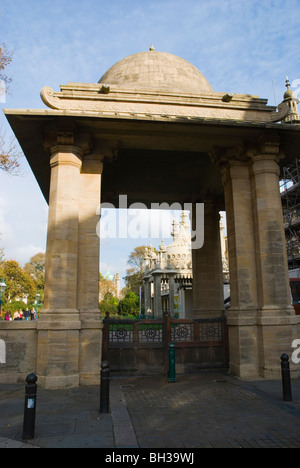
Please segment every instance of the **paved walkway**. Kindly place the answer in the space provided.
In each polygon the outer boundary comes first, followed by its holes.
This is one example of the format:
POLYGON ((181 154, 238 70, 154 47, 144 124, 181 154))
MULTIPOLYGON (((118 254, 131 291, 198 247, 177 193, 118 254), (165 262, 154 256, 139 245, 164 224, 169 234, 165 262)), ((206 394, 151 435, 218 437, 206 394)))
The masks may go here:
POLYGON ((29 448, 35 447, 48 448, 137 448, 202 448, 229 447, 244 448, 275 447, 300 448, 300 380, 292 382, 293 402, 287 403, 282 401, 281 383, 262 380, 254 382, 243 382, 229 375, 209 374, 178 376, 176 383, 169 384, 164 377, 140 377, 112 378, 110 395, 111 405, 111 414, 99 415, 99 389, 94 387, 82 387, 78 389, 53 391, 38 389, 36 428, 36 438, 29 443, 21 444, 24 401, 24 385, 0 385, 0 448, 16 447, 29 448))

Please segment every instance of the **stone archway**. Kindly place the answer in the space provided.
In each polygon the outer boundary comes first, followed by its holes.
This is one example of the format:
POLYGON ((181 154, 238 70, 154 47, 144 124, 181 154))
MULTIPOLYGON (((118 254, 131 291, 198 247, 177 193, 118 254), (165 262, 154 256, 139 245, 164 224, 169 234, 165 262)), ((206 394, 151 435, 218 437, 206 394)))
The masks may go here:
POLYGON ((69 83, 58 94, 49 88, 42 89, 42 98, 50 109, 37 111, 5 110, 6 115, 21 145, 49 205, 49 218, 47 252, 45 302, 37 328, 37 369, 40 383, 47 387, 62 387, 99 383, 102 324, 98 311, 99 240, 96 232, 99 219, 99 203, 107 202, 117 206, 119 196, 126 193, 129 204, 140 202, 150 207, 151 203, 206 203, 206 240, 203 249, 194 252, 195 277, 194 312, 197 316, 216 316, 222 308, 220 289, 220 250, 215 241, 217 230, 216 213, 226 209, 228 220, 230 271, 232 283, 232 306, 228 316, 231 372, 242 377, 278 377, 280 373, 280 353, 288 351, 299 330, 299 321, 290 305, 282 214, 278 186, 278 176, 282 158, 293 158, 299 147, 300 126, 285 123, 286 113, 275 113, 275 108, 267 106, 266 100, 246 95, 231 95, 214 92, 201 73, 182 59, 152 51, 131 57, 111 69, 98 84, 69 83), (178 80, 179 69, 183 67, 182 80, 178 80), (284 123, 274 123, 276 118, 284 123))

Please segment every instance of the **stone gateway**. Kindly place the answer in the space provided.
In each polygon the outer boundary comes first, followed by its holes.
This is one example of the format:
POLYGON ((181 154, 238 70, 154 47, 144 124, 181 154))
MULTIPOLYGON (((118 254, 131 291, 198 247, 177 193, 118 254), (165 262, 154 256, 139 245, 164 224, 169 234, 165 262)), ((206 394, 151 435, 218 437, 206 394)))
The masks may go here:
POLYGON ((0 365, 0 380, 15 382, 36 369, 40 384, 47 388, 62 388, 98 384, 100 372, 102 324, 98 308, 99 239, 96 231, 99 218, 97 211, 100 203, 111 203, 115 206, 120 195, 127 195, 129 204, 140 202, 150 207, 152 203, 204 203, 205 229, 203 248, 193 250, 193 314, 195 318, 219 317, 224 310, 221 253, 219 230, 219 210, 226 210, 228 223, 228 243, 231 285, 231 307, 228 313, 230 368, 231 372, 243 378, 265 377, 277 379, 280 375, 280 357, 283 352, 289 353, 293 340, 300 337, 299 319, 291 306, 281 202, 278 185, 280 168, 299 155, 300 130, 296 99, 289 89, 278 111, 256 96, 214 91, 204 76, 191 64, 173 55, 155 51, 152 46, 150 51, 133 55, 122 60, 107 71, 97 84, 67 83, 57 92, 48 87, 42 88, 41 97, 48 108, 40 110, 4 110, 5 114, 23 150, 49 206, 49 215, 46 263, 45 301, 39 322, 32 324, 0 322, 0 339, 5 341, 7 348, 6 364, 0 365))

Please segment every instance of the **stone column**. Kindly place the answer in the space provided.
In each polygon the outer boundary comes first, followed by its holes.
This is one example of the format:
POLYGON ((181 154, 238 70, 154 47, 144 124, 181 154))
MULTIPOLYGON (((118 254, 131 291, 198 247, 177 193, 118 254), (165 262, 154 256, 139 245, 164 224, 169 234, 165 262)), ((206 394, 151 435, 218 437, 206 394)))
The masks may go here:
POLYGON ((154 309, 153 313, 155 318, 161 318, 162 316, 162 308, 161 289, 161 274, 159 271, 158 273, 154 272, 153 274, 154 278, 154 309))
POLYGON ((150 308, 151 310, 151 284, 149 280, 149 277, 145 277, 144 280, 144 287, 145 305, 145 315, 147 315, 147 312, 150 308))
POLYGON ((168 275, 169 279, 169 306, 170 316, 174 318, 175 300, 175 277, 174 273, 171 273, 168 275))
POLYGON ((221 151, 219 162, 223 160, 222 166, 227 222, 228 248, 230 271, 230 283, 231 305, 227 315, 227 321, 229 333, 230 369, 232 373, 242 378, 259 376, 258 344, 257 333, 257 288, 256 265, 255 246, 252 204, 252 194, 249 170, 249 161, 242 149, 237 148, 230 151, 225 150, 221 151))
POLYGON ((281 199, 279 189, 279 139, 276 136, 263 140, 258 148, 254 148, 249 153, 252 159, 251 175, 252 179, 252 190, 257 270, 259 345, 261 373, 265 378, 280 378, 280 357, 283 352, 288 352, 291 348, 291 343, 297 336, 299 317, 296 317, 294 309, 291 305, 287 258, 281 199))
POLYGON ((219 317, 223 314, 224 306, 223 278, 222 271, 222 262, 220 232, 220 218, 219 211, 215 203, 211 201, 206 201, 204 205, 204 243, 202 248, 192 250, 193 268, 193 306, 192 317, 186 318, 204 318, 219 317))
POLYGON ((51 148, 51 175, 46 263, 44 308, 41 312, 38 324, 38 354, 37 371, 41 385, 50 388, 79 386, 79 332, 81 325, 77 305, 77 281, 79 216, 80 176, 83 152, 80 148, 71 144, 74 138, 70 137, 70 144, 60 144, 51 148))
POLYGON ((81 324, 80 339, 80 355, 79 359, 80 375, 80 383, 84 385, 98 385, 100 376, 101 353, 102 322, 99 307, 99 264, 100 240, 97 231, 100 215, 101 189, 101 177, 103 169, 102 157, 93 156, 84 157, 80 180, 79 221, 78 252, 78 272, 77 305, 79 311, 81 324))

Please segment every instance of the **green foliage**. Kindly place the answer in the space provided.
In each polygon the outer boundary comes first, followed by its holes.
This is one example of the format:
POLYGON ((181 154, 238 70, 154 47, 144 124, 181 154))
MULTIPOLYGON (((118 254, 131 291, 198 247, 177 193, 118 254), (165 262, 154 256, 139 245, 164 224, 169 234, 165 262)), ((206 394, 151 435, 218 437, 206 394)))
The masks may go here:
POLYGON ((118 313, 118 309, 119 301, 112 294, 108 293, 107 293, 104 298, 99 305, 99 309, 104 317, 106 312, 109 312, 110 316, 117 315, 118 313))
POLYGON ((5 292, 2 297, 3 305, 4 310, 8 304, 13 301, 18 301, 23 299, 21 298, 27 297, 28 303, 34 303, 36 291, 36 287, 34 281, 30 275, 21 268, 19 264, 15 261, 12 260, 3 262, 0 267, 0 278, 4 277, 7 287, 5 292))
POLYGON ((5 312, 9 312, 11 315, 12 316, 15 311, 20 310, 24 311, 28 306, 25 302, 21 301, 13 301, 10 303, 6 303, 5 306, 5 312))
POLYGON ((143 280, 145 273, 145 257, 147 246, 141 246, 135 248, 133 252, 129 255, 128 263, 131 267, 127 270, 127 274, 125 278, 126 287, 128 291, 133 291, 138 297, 139 295, 140 287, 142 287, 142 305, 144 302, 143 298, 144 296, 143 280))
POLYGON ((45 273, 45 253, 39 253, 37 254, 31 258, 29 262, 25 264, 24 270, 33 278, 36 286, 36 289, 40 292, 44 291, 45 273))
POLYGON ((119 303, 119 314, 123 316, 127 316, 132 315, 136 317, 139 316, 139 298, 134 292, 130 291, 126 295, 124 299, 119 303))

